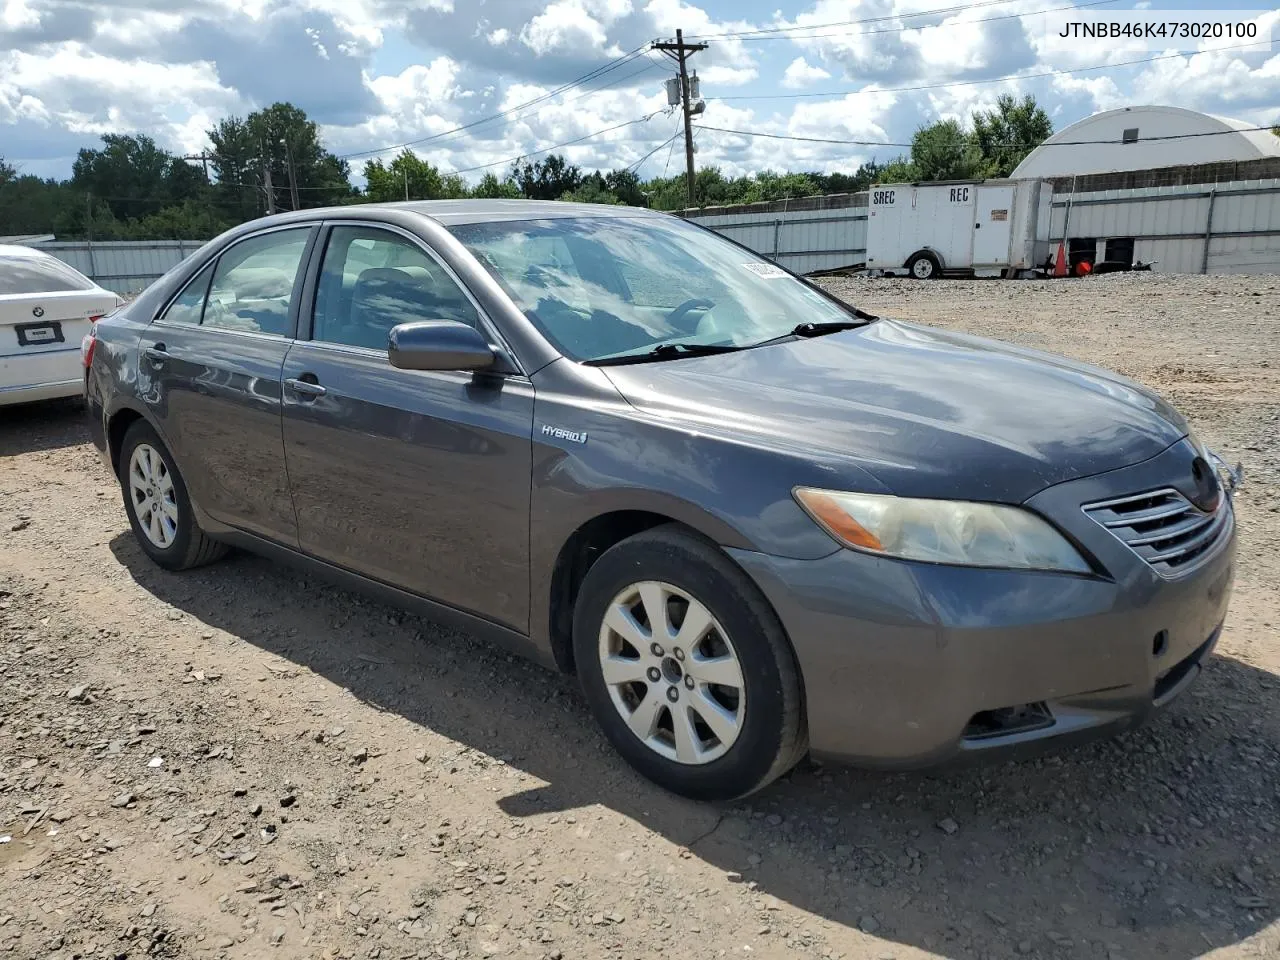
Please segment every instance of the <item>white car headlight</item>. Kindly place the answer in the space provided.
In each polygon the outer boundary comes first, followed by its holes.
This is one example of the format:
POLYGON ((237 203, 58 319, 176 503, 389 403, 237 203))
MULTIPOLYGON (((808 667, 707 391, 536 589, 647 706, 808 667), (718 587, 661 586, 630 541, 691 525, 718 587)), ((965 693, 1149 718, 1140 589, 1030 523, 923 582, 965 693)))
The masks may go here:
POLYGON ((975 502, 921 499, 796 487, 793 495, 812 518, 840 543, 853 549, 911 560, 970 566, 1048 570, 1088 573, 1091 567, 1063 536, 1039 516, 1017 507, 975 502))

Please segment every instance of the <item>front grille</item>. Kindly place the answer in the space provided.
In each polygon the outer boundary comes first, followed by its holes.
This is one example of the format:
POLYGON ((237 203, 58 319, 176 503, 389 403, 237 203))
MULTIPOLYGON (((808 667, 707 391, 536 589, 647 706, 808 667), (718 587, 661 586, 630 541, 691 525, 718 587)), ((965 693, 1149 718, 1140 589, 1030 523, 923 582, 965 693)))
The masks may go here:
POLYGON ((1221 497, 1216 512, 1205 512, 1196 507, 1175 489, 1166 488, 1121 498, 1084 505, 1085 513, 1106 528, 1163 576, 1172 577, 1192 570, 1211 553, 1214 546, 1229 531, 1232 520, 1228 497, 1221 497))

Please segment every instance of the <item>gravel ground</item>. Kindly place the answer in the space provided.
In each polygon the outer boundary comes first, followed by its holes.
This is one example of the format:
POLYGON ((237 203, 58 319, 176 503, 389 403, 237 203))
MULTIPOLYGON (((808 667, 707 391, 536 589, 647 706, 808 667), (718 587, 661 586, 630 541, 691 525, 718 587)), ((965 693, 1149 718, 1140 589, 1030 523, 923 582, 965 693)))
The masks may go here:
POLYGON ((1220 650, 1197 685, 1162 717, 1126 737, 1037 761, 927 775, 875 774, 807 765, 747 804, 721 808, 673 799, 630 774, 595 732, 573 683, 437 627, 246 555, 182 576, 152 567, 130 537, 115 484, 92 453, 78 411, 56 406, 0 411, 0 837, 0 957, 365 957, 682 958, 727 956, 888 958, 945 957, 1161 958, 1280 956, 1280 643, 1277 639, 1280 512, 1280 278, 1117 276, 1070 283, 830 280, 831 288, 874 311, 1013 340, 1115 367, 1158 388, 1180 406, 1207 440, 1243 463, 1251 478, 1238 503, 1241 544, 1237 591, 1220 650))

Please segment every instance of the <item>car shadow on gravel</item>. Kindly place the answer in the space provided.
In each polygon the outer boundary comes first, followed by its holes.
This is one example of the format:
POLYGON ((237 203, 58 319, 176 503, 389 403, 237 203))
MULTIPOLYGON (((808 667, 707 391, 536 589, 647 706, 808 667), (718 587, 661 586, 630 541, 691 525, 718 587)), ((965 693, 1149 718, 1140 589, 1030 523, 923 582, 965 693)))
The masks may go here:
POLYGON ((546 784, 496 801, 506 815, 525 817, 598 804, 618 812, 683 848, 677 856, 700 858, 749 888, 753 920, 742 919, 744 943, 771 923, 820 954, 824 937, 865 940, 866 956, 893 957, 895 942, 955 957, 1069 956, 1185 960, 1257 935, 1271 948, 1280 904, 1280 678, 1227 656, 1214 657, 1201 680, 1163 716, 1128 736, 1038 760, 933 774, 883 774, 804 765, 775 786, 741 804, 713 807, 675 798, 635 776, 599 737, 573 682, 456 633, 259 559, 237 554, 220 564, 176 576, 152 566, 129 536, 121 533, 109 547, 142 588, 200 621, 320 674, 367 703, 516 767, 546 784), (806 933, 770 911, 776 899, 815 915, 806 933), (835 932, 824 920, 856 932, 835 932))
POLYGON ((46 402, 0 407, 0 458, 26 453, 60 449, 86 443, 89 437, 84 406, 79 400, 56 400, 46 402))

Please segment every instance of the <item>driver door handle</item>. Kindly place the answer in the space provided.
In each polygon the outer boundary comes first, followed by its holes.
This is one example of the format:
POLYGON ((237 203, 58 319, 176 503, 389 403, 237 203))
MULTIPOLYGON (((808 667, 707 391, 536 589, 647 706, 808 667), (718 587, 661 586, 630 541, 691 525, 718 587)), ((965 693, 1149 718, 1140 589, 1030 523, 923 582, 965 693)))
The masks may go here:
POLYGON ((301 396, 312 397, 319 397, 324 396, 327 392, 326 388, 317 383, 306 380, 293 378, 289 378, 284 381, 285 385, 301 396))
POLYGON ((152 346, 144 349, 144 355, 155 364, 160 365, 170 359, 170 354, 166 351, 164 343, 157 343, 152 346))

